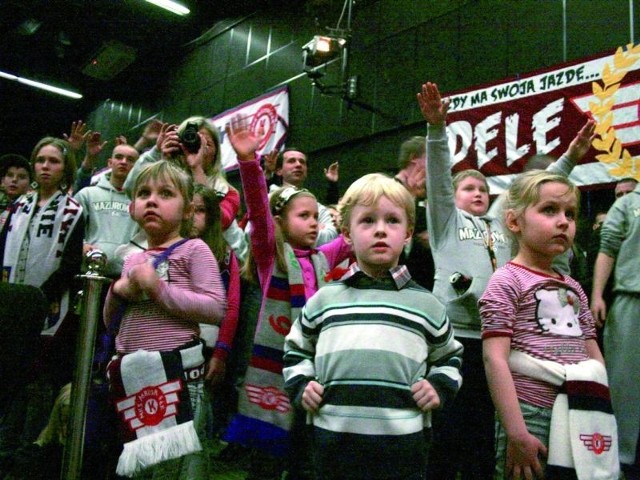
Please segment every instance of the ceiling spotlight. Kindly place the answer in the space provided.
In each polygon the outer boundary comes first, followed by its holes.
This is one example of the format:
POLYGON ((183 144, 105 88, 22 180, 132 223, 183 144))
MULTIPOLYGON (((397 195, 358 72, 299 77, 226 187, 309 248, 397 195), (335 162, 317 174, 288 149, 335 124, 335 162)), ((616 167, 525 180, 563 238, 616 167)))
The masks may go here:
POLYGON ((303 53, 305 69, 313 68, 326 63, 340 56, 347 42, 345 38, 333 36, 326 36, 316 35, 310 42, 303 46, 303 53))
POLYGON ((146 1, 171 12, 178 15, 183 16, 187 15, 191 12, 187 7, 177 2, 170 0, 146 0, 146 1))
POLYGON ((21 77, 4 72, 0 71, 0 78, 4 78, 10 80, 36 88, 44 90, 61 95, 69 97, 74 99, 78 99, 82 98, 82 95, 76 92, 57 87, 21 77))

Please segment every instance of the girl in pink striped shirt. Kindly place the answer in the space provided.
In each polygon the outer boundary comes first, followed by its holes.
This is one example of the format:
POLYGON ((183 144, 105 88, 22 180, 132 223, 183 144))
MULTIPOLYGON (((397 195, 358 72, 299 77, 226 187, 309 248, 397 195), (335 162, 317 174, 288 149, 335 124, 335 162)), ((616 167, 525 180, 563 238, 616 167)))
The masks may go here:
POLYGON ((531 373, 524 373, 512 363, 515 357, 533 359, 562 367, 581 363, 593 358, 603 365, 604 361, 597 344, 593 318, 589 310, 587 298, 578 282, 552 268, 553 259, 571 248, 575 234, 579 200, 577 187, 564 176, 537 170, 521 174, 510 187, 505 202, 505 224, 518 243, 518 252, 513 260, 497 270, 491 278, 479 304, 482 322, 483 355, 489 389, 497 412, 496 435, 496 478, 544 478, 552 423, 551 413, 560 389, 558 385, 531 373))
MULTIPOLYGON (((125 369, 137 356, 150 352, 163 352, 166 356, 178 352, 182 356, 180 380, 180 391, 188 391, 185 404, 189 403, 195 433, 200 440, 206 439, 206 410, 204 400, 204 378, 205 362, 199 337, 201 324, 219 324, 225 314, 226 297, 217 262, 210 248, 200 239, 189 239, 193 214, 193 183, 185 172, 165 161, 159 161, 144 168, 136 180, 130 212, 147 235, 149 249, 131 255, 125 259, 122 277, 113 284, 108 293, 105 305, 104 316, 106 325, 123 315, 116 341, 116 349, 120 357, 108 367, 116 408, 122 413, 120 405, 135 396, 137 404, 144 405, 144 392, 153 391, 155 396, 167 383, 157 384, 157 375, 150 379, 149 369, 125 369), (135 385, 143 386, 140 391, 135 385)), ((194 446, 179 457, 158 455, 159 464, 145 470, 143 478, 209 478, 207 455, 194 446)), ((122 431, 126 446, 153 437, 152 433, 170 417, 168 408, 164 419, 152 418, 139 408, 136 412, 138 420, 134 438, 131 425, 122 431)), ((157 404, 169 403, 169 396, 157 404)), ((167 381, 174 379, 167 370, 167 381)), ((163 366, 155 363, 153 369, 163 366)))

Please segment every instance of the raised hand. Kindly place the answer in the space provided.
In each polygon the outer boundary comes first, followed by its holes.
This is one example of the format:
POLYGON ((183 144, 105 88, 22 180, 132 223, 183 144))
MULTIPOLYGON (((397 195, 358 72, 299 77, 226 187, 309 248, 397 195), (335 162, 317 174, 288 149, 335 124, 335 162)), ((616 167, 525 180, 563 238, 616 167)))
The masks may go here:
POLYGON ((596 125, 593 119, 589 119, 577 134, 571 142, 566 153, 567 156, 572 160, 576 162, 580 160, 587 152, 590 148, 593 140, 595 137, 595 129, 596 125))
POLYGON ((256 152, 260 143, 263 133, 262 129, 255 133, 250 129, 249 117, 243 117, 236 114, 226 126, 225 129, 232 146, 237 154, 238 160, 243 161, 254 160, 256 152))
POLYGON ((88 126, 82 120, 72 122, 70 134, 63 133, 64 139, 69 143, 72 150, 76 152, 80 150, 82 146, 91 132, 88 130, 88 126))
POLYGON ((417 100, 424 118, 429 124, 436 125, 444 124, 449 107, 450 99, 442 99, 436 83, 428 82, 422 85, 422 90, 417 95, 417 100))
POLYGON ((119 135, 115 137, 114 141, 116 146, 123 145, 128 145, 128 143, 127 138, 123 135, 119 135))
POLYGON ((98 156, 108 142, 107 141, 101 142, 101 133, 89 131, 87 134, 88 136, 86 141, 87 145, 87 155, 93 157, 98 156))
POLYGON ((338 182, 339 178, 339 164, 337 161, 332 163, 329 167, 324 169, 324 173, 327 180, 331 182, 338 182))
POLYGON ((266 174, 269 175, 275 174, 277 167, 277 159, 279 154, 278 150, 274 149, 266 155, 264 157, 264 169, 266 174))
POLYGON ((145 126, 142 136, 149 145, 157 141, 158 137, 159 136, 163 126, 166 125, 161 120, 157 119, 153 119, 148 123, 145 126))

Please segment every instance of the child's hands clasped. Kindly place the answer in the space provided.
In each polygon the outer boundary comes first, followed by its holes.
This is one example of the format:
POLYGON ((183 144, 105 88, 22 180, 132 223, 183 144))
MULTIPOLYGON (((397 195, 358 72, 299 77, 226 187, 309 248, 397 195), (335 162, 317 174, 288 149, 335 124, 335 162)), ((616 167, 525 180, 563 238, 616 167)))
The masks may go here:
POLYGON ((134 266, 128 271, 128 277, 132 284, 138 287, 142 291, 148 294, 151 294, 155 292, 159 285, 160 280, 153 266, 150 262, 145 262, 134 266))
POLYGON ((302 405, 305 411, 313 413, 317 411, 319 407, 322 400, 322 396, 324 392, 324 388, 321 384, 316 381, 310 381, 305 388, 302 395, 302 405))
POLYGON ((438 408, 440 405, 440 399, 438 393, 430 383, 426 379, 422 379, 412 385, 411 390, 414 400, 419 408, 424 412, 438 408))
POLYGON ((506 472, 509 479, 519 479, 523 478, 527 480, 544 479, 544 474, 543 469, 538 456, 547 457, 547 449, 539 439, 527 432, 523 438, 508 438, 506 454, 506 472))

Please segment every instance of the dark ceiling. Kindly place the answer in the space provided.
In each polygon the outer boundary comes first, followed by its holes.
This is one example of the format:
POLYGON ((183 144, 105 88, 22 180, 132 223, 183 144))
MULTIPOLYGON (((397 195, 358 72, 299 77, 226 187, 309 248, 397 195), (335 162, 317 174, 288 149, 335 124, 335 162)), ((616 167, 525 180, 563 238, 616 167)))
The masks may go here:
POLYGON ((0 71, 81 92, 83 100, 72 100, 0 78, 0 124, 3 133, 0 154, 11 151, 27 155, 37 139, 46 134, 59 135, 68 130, 72 120, 86 117, 100 101, 111 98, 132 100, 130 91, 139 91, 141 77, 149 94, 153 94, 155 81, 161 80, 159 72, 166 71, 184 55, 186 45, 200 38, 213 28, 253 13, 263 8, 280 8, 287 4, 304 3, 281 0, 180 0, 192 10, 189 16, 181 17, 161 9, 143 0, 87 0, 83 1, 39 0, 0 0, 0 71), (115 52, 136 51, 133 63, 119 74, 110 79, 97 79, 82 72, 106 45, 114 41, 122 43, 115 52))

